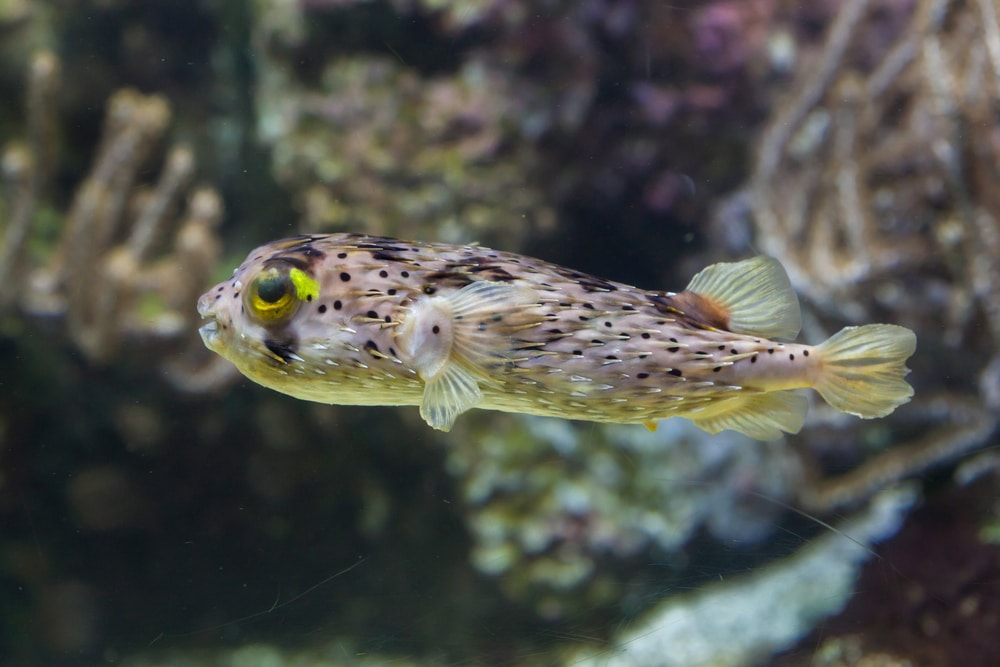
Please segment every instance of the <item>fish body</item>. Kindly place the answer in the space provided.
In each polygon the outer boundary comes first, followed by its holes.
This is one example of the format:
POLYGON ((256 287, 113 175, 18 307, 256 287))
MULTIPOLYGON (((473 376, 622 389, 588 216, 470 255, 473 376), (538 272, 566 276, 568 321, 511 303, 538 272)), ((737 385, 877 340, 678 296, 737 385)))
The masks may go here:
POLYGON ((355 234, 304 235, 271 243, 254 250, 232 276, 200 297, 197 309, 209 322, 200 330, 205 343, 257 383, 301 399, 344 405, 418 405, 422 416, 434 429, 449 430, 458 416, 472 407, 581 420, 654 425, 658 419, 683 415, 711 433, 730 428, 763 440, 801 429, 808 404, 797 388, 816 388, 835 408, 866 418, 884 416, 911 397, 904 364, 915 348, 915 334, 894 324, 848 327, 818 347, 791 343, 800 328, 799 303, 780 263, 766 256, 707 267, 680 293, 644 290, 517 254, 477 246, 411 242, 355 234))

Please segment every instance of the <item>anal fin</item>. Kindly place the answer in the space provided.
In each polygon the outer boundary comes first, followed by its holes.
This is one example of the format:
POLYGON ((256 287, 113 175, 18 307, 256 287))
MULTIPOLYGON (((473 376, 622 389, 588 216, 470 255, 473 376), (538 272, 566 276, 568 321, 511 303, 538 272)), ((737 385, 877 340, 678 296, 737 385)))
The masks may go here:
POLYGON ((808 401, 805 396, 795 391, 778 391, 776 392, 749 394, 726 403, 726 409, 706 417, 692 419, 695 425, 709 433, 714 434, 726 429, 736 431, 758 440, 773 440, 781 437, 782 433, 798 433, 802 428, 808 408, 808 401))
POLYGON ((518 331, 540 324, 542 320, 537 311, 538 295, 533 289, 493 281, 476 281, 452 293, 432 296, 415 304, 397 334, 400 350, 425 383, 420 412, 424 420, 433 428, 444 431, 450 430, 458 416, 479 403, 483 396, 480 385, 498 384, 497 374, 509 361, 514 350, 514 337, 518 331))

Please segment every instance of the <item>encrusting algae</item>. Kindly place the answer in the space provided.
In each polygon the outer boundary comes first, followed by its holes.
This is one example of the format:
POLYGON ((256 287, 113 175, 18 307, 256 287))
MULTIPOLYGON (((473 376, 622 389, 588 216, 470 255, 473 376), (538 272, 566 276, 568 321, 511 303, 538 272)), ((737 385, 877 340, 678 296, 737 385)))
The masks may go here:
POLYGON ((836 409, 865 418, 884 417, 912 396, 904 364, 915 350, 915 334, 906 328, 884 324, 848 327, 817 347, 788 342, 800 332, 799 302, 779 262, 767 257, 708 266, 680 293, 643 290, 517 254, 470 246, 411 242, 356 234, 302 235, 256 248, 230 279, 201 296, 197 309, 209 322, 200 330, 206 345, 236 365, 250 380, 301 399, 345 405, 418 405, 425 422, 447 432, 460 414, 473 407, 589 421, 654 424, 659 419, 682 415, 712 434, 728 428, 758 439, 771 439, 802 428, 808 401, 794 389, 814 388, 836 409))

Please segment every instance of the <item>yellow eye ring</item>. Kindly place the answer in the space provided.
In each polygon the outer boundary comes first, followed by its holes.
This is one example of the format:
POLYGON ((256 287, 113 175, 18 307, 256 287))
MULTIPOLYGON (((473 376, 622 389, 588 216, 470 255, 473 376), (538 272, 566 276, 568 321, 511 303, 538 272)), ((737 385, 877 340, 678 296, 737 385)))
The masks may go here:
POLYGON ((319 286, 317 281, 300 269, 284 266, 272 266, 260 272, 251 282, 245 296, 244 303, 249 314, 264 323, 276 323, 289 317, 296 311, 303 300, 311 300, 318 296, 319 286))

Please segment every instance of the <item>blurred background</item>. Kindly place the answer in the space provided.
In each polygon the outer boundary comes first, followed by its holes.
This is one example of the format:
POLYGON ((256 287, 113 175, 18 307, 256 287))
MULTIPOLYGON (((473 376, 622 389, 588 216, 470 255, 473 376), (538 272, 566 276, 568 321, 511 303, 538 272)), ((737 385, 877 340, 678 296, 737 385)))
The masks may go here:
POLYGON ((0 666, 680 665, 940 666, 1000 664, 1000 458, 995 448, 1000 394, 1000 11, 993 0, 352 0, 0 0, 0 666), (414 409, 309 405, 250 384, 200 344, 195 300, 260 244, 302 231, 357 231, 430 241, 473 242, 528 254, 642 287, 678 290, 706 263, 766 253, 783 262, 804 302, 804 341, 816 343, 846 325, 882 320, 913 328, 919 340, 910 378, 917 397, 885 420, 860 421, 815 404, 803 432, 766 444, 726 432, 712 438, 680 419, 663 422, 658 431, 472 411, 447 435, 426 428, 414 409))

